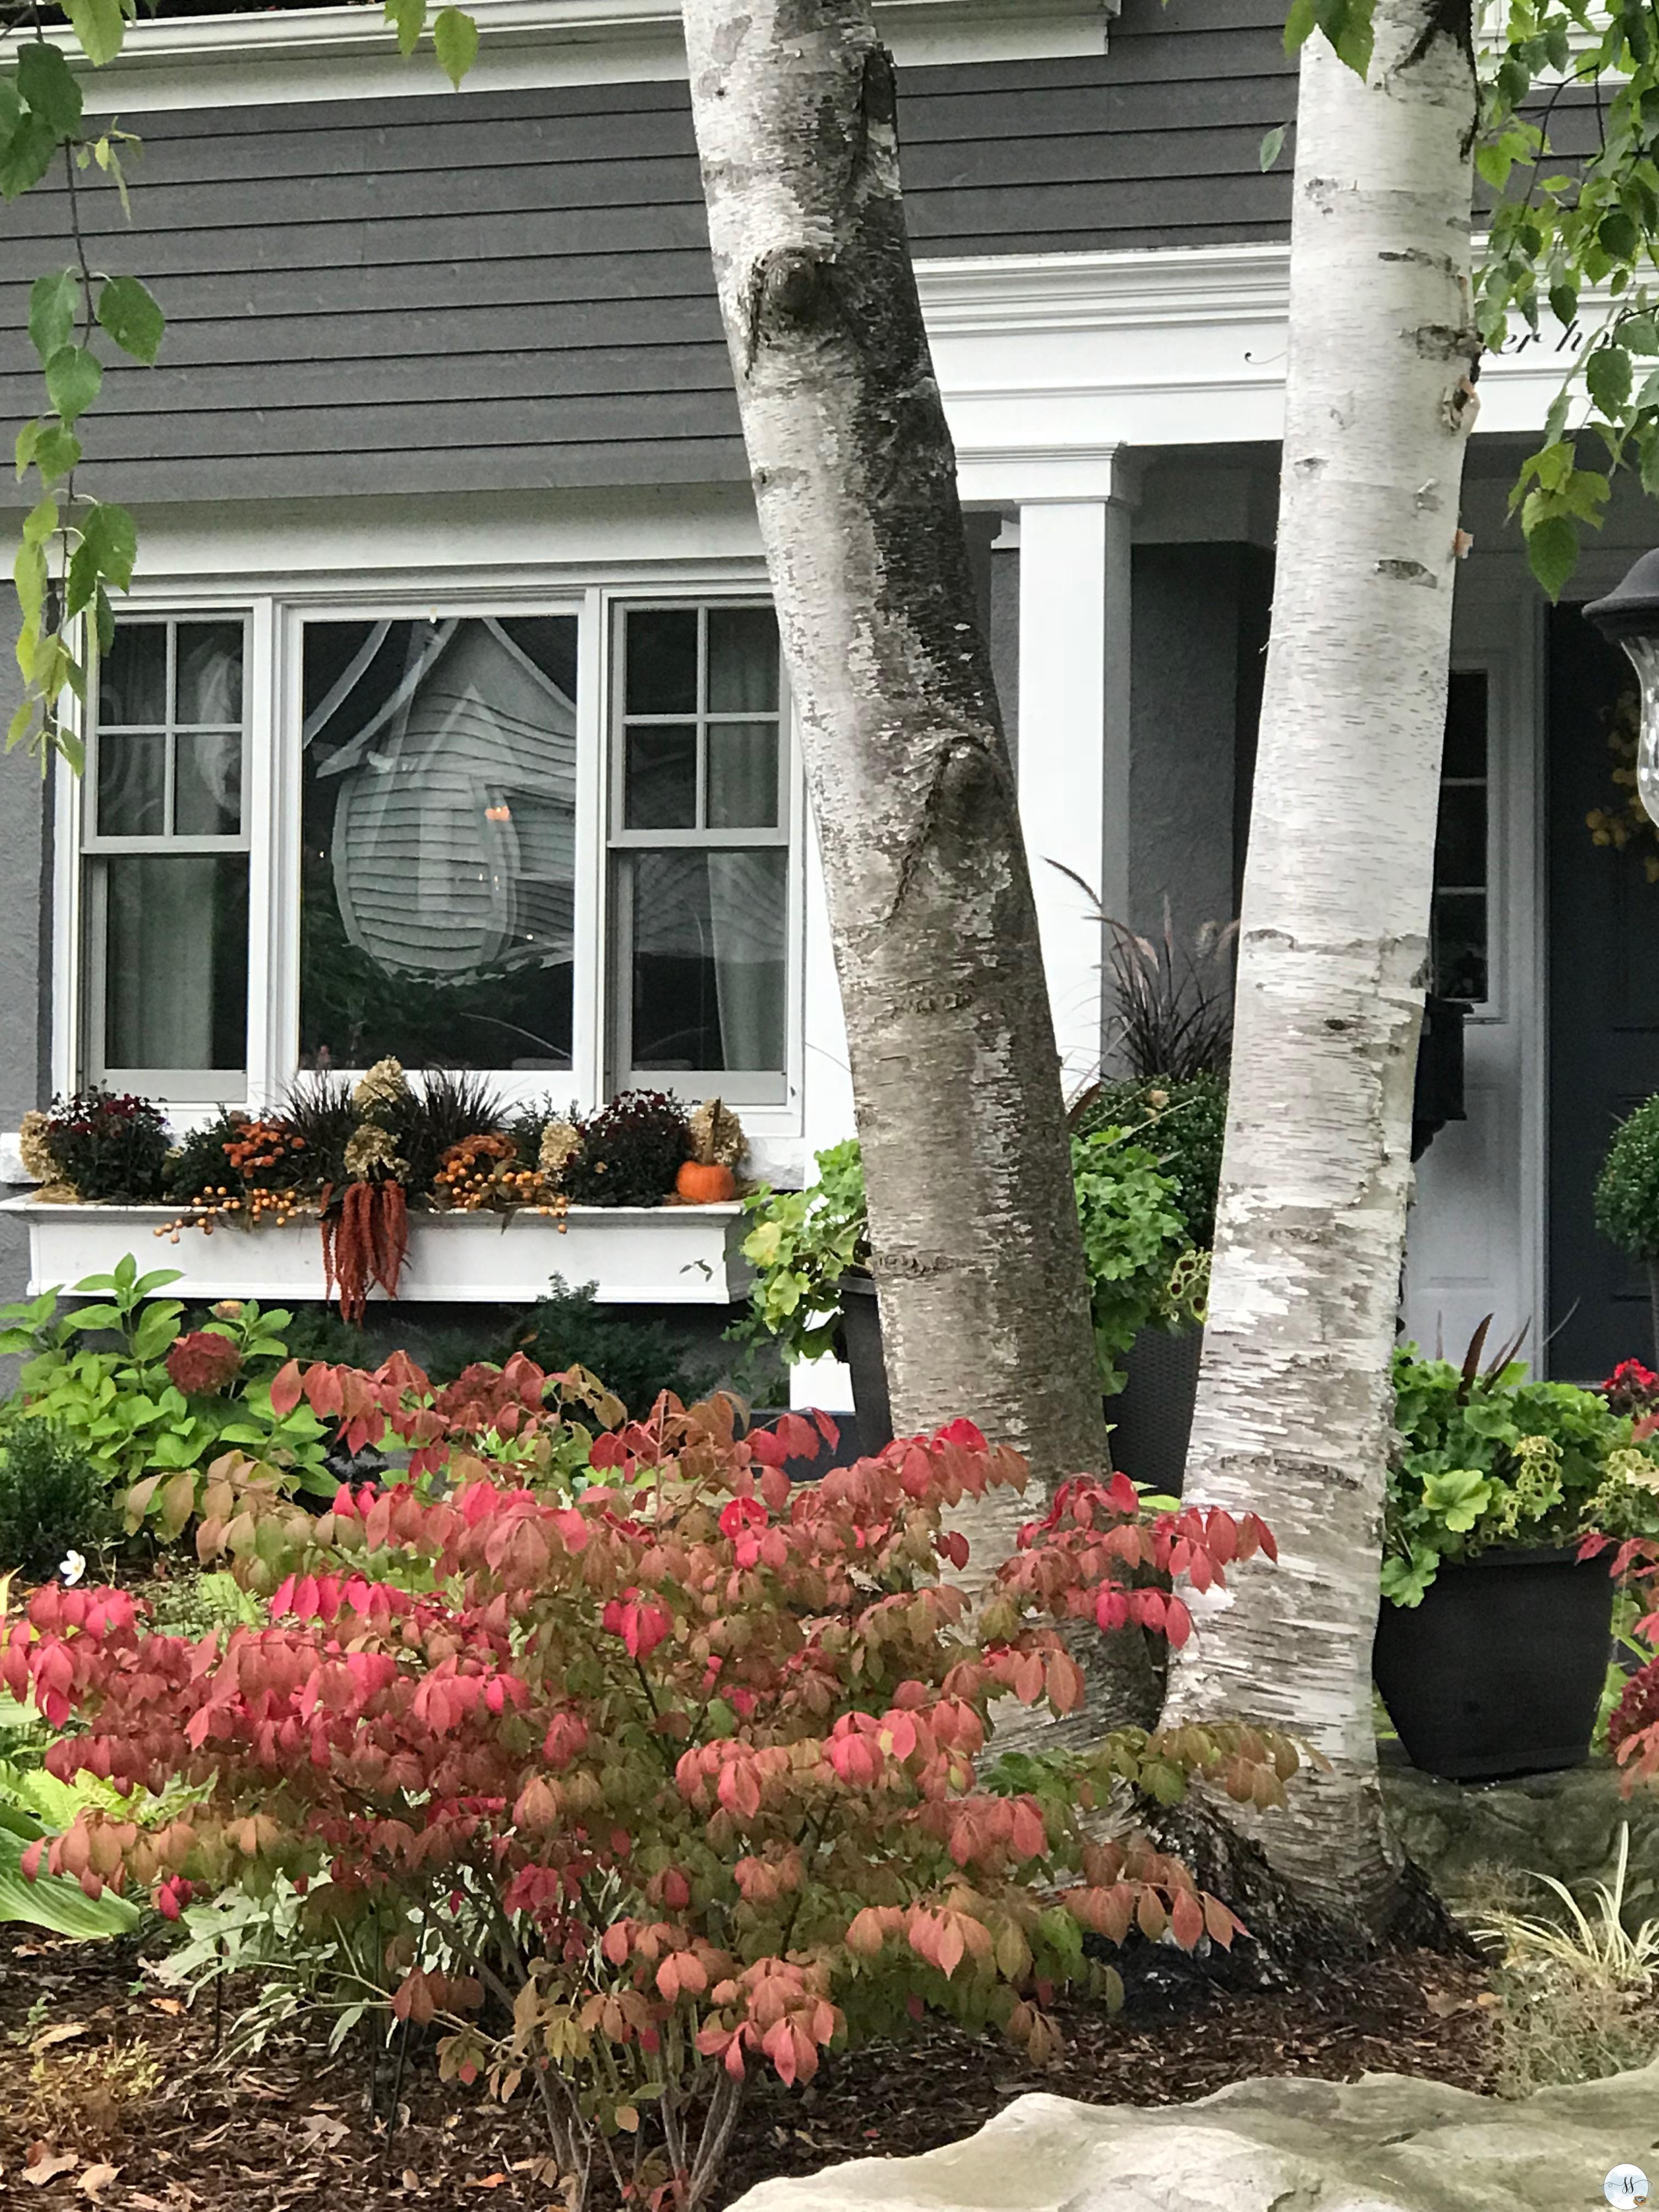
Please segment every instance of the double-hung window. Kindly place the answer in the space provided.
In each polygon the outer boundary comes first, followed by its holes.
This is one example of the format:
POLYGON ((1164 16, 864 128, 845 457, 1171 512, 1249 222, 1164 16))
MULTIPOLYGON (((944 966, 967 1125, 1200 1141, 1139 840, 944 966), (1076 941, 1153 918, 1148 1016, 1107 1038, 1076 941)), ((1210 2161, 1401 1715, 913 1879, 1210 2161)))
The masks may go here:
POLYGON ((788 767, 778 635, 773 612, 766 605, 625 606, 616 641, 611 812, 613 880, 616 1059, 623 1085, 657 1084, 702 1092, 717 1089, 738 1103, 780 1103, 785 1097, 789 890, 788 767))
POLYGON ((465 1066, 503 1080, 509 1091, 592 1103, 635 1084, 775 1108, 789 1100, 791 985, 799 911, 788 714, 772 610, 739 595, 642 599, 592 585, 530 602, 363 605, 252 597, 246 614, 122 616, 100 672, 81 789, 78 1051, 64 1079, 105 1080, 182 1106, 275 1099, 301 1069, 360 1070, 392 1054, 410 1067, 465 1066))
POLYGON ((236 619, 124 619, 100 665, 83 802, 83 994, 80 1072, 122 1090, 207 1101, 240 1098, 246 1089, 249 931, 249 843, 244 814, 246 621, 236 619))

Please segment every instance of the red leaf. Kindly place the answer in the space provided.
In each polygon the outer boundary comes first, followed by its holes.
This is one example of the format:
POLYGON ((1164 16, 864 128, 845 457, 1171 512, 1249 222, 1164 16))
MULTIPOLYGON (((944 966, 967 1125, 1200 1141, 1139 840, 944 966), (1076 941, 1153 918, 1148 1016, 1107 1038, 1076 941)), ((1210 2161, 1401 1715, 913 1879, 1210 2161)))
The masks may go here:
POLYGON ((290 1359, 280 1370, 270 1383, 270 1394, 272 1408, 278 1419, 286 1419, 296 1407, 302 1394, 301 1372, 298 1359, 290 1359))

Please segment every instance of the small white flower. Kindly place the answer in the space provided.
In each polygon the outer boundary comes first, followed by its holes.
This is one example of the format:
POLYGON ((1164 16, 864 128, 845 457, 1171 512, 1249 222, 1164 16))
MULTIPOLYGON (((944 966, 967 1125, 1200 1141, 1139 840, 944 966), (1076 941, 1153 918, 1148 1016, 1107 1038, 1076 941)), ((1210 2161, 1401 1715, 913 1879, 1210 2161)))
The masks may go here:
POLYGON ((58 1571, 66 1587, 73 1587, 83 1578, 87 1567, 86 1559, 77 1551, 70 1550, 60 1563, 58 1571))

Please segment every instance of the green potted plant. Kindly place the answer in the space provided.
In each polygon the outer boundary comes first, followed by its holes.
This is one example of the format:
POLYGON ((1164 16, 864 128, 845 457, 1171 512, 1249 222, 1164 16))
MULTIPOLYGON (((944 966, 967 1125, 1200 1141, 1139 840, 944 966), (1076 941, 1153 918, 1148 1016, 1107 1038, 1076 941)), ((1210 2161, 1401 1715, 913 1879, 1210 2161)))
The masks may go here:
POLYGON ((1645 1266, 1655 1334, 1655 1355, 1659 1358, 1659 1094, 1638 1107, 1615 1130, 1595 1193, 1595 1219, 1600 1231, 1626 1256, 1645 1266))
MULTIPOLYGON (((878 1450, 892 1435, 877 1297, 872 1276, 860 1153, 854 1139, 817 1156, 818 1180, 800 1192, 757 1191, 744 1200, 752 1224, 742 1249, 755 1271, 750 1315, 738 1332, 751 1340, 771 1338, 787 1362, 836 1353, 851 1368, 860 1445, 866 1451, 878 1450)), ((1073 1176, 1088 1270, 1103 1394, 1111 1396, 1122 1389, 1124 1357, 1148 1325, 1177 1330, 1191 1328, 1206 1278, 1194 1258, 1175 1184, 1133 1130, 1108 1125, 1073 1138, 1073 1176)))
POLYGON ((1578 1560, 1579 1540, 1595 1530, 1620 1536, 1659 1532, 1659 1448, 1646 1436, 1650 1423, 1616 1410, 1602 1392, 1528 1378, 1524 1364, 1501 1354, 1483 1369, 1484 1323, 1460 1366, 1402 1346, 1395 1358, 1395 1434, 1385 1508, 1382 1601, 1373 1660, 1377 1683, 1407 1753, 1420 1769, 1459 1780, 1488 1779, 1572 1766, 1587 1756, 1610 1654, 1613 1587, 1603 1560, 1578 1560))
POLYGON ((1125 1468, 1160 1492, 1180 1494, 1195 1402, 1203 1340, 1202 1324, 1226 1119, 1227 1086, 1224 1076, 1203 1071, 1182 1078, 1126 1079, 1095 1085, 1075 1102, 1070 1114, 1074 1136, 1110 1126, 1127 1128, 1168 1180, 1186 1254, 1182 1294, 1139 1328, 1121 1358, 1121 1389, 1112 1403, 1115 1455, 1125 1468))

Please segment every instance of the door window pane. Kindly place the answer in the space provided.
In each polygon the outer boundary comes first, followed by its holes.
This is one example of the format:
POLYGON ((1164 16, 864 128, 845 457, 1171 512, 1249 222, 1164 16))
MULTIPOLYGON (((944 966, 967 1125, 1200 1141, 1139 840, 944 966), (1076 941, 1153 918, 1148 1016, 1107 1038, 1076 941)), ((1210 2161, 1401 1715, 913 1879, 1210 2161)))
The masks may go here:
POLYGON ((632 1065, 636 1069, 659 1072, 772 1069, 783 1066, 786 978, 787 851, 780 846, 719 852, 683 848, 631 853, 627 857, 632 939, 632 1065))
POLYGON ((1489 999, 1488 910, 1490 802, 1487 675, 1482 671, 1456 671, 1450 678, 1436 842, 1431 941, 1432 988, 1442 996, 1481 1005, 1489 999))
POLYGON ((494 618, 309 623, 305 627, 301 971, 301 1056, 305 1064, 362 1067, 390 1053, 409 1064, 532 1070, 570 1066, 574 888, 577 623, 574 614, 511 623, 494 618))
POLYGON ((106 1070, 234 1070, 246 1062, 248 865, 245 854, 146 854, 113 855, 96 864, 102 878, 104 1006, 103 1061, 106 1070))

